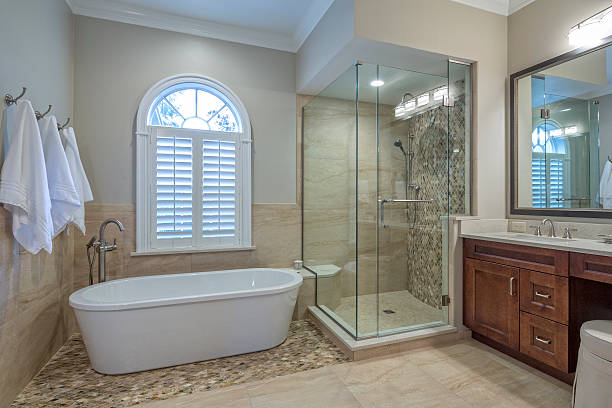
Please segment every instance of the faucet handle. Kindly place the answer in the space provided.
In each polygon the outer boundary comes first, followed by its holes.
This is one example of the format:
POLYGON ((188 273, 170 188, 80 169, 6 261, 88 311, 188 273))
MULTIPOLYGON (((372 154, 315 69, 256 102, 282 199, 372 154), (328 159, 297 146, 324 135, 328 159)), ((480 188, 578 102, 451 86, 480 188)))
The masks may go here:
POLYGON ((563 238, 568 239, 572 239, 572 235, 571 232, 576 232, 577 230, 578 229, 574 228, 565 227, 564 229, 563 238))
POLYGON ((529 226, 530 229, 534 229, 534 235, 539 237, 542 236, 541 229, 541 225, 536 225, 538 226, 529 226))

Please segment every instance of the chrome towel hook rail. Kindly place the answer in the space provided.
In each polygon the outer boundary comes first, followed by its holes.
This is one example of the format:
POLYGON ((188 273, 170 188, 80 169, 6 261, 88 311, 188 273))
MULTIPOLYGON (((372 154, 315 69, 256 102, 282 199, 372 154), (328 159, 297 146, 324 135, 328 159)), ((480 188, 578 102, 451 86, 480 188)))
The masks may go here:
POLYGON ((39 120, 46 116, 51 110, 52 109, 52 105, 48 105, 48 110, 43 113, 38 112, 40 111, 35 111, 36 119, 39 120))
POLYGON ((64 129, 70 122, 70 118, 67 118, 66 122, 63 124, 62 125, 58 125, 58 131, 60 131, 64 129))
POLYGON ((5 96, 4 100, 7 105, 11 105, 17 103, 17 101, 25 95, 27 89, 26 87, 22 87, 22 92, 16 98, 12 97, 9 93, 5 94, 5 96))

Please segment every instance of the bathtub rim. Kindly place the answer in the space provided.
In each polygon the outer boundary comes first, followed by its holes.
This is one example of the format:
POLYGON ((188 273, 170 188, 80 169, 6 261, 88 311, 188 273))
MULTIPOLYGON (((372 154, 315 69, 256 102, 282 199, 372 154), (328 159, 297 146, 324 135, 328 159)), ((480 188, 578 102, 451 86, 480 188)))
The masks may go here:
POLYGON ((173 274, 153 275, 123 278, 96 284, 84 287, 72 293, 69 297, 69 304, 73 309, 81 311, 124 311, 159 307, 224 300, 272 295, 289 292, 298 289, 303 282, 303 277, 295 271, 289 269, 275 268, 242 268, 238 269, 219 270, 207 272, 193 272, 173 274), (189 276, 207 274, 225 274, 250 270, 271 270, 290 275, 294 278, 288 283, 257 289, 242 290, 189 296, 160 298, 125 302, 92 303, 83 298, 83 294, 96 288, 115 284, 119 282, 158 279, 180 276, 189 276))

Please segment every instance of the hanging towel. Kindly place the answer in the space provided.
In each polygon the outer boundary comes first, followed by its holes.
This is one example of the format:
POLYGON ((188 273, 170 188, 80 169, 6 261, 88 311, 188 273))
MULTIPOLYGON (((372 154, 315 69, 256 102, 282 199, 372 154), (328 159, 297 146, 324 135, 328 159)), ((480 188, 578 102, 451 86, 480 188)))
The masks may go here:
POLYGON ((5 158, 0 175, 0 201, 12 215, 12 231, 15 238, 28 252, 35 254, 44 249, 51 254, 52 248, 52 242, 53 224, 51 216, 51 204, 48 187, 47 176, 40 133, 34 111, 30 102, 26 100, 20 100, 15 104, 5 107, 3 132, 4 136, 5 158))
POLYGON ((612 163, 607 159, 600 179, 600 193, 599 191, 600 199, 600 203, 604 209, 612 209, 612 163))
POLYGON ((48 184, 51 203, 51 215, 53 223, 53 237, 61 233, 72 220, 81 206, 81 201, 74 184, 66 154, 59 133, 55 116, 50 116, 39 119, 39 126, 41 135, 46 166, 48 184))
POLYGON ((93 200, 93 197, 89 183, 81 161, 74 131, 72 127, 63 130, 62 134, 64 141, 65 151, 73 181, 80 200, 80 207, 73 217, 72 221, 85 235, 86 231, 84 217, 85 216, 84 203, 93 200))

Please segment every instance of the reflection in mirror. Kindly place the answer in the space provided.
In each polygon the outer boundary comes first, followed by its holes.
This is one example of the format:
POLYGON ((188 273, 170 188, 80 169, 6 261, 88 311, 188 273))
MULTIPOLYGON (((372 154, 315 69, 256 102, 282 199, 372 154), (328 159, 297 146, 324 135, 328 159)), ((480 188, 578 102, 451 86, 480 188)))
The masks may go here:
POLYGON ((516 153, 516 179, 518 183, 515 187, 518 208, 581 209, 601 209, 612 210, 612 154, 612 47, 607 47, 518 79, 516 86, 517 91, 515 139, 516 153))

